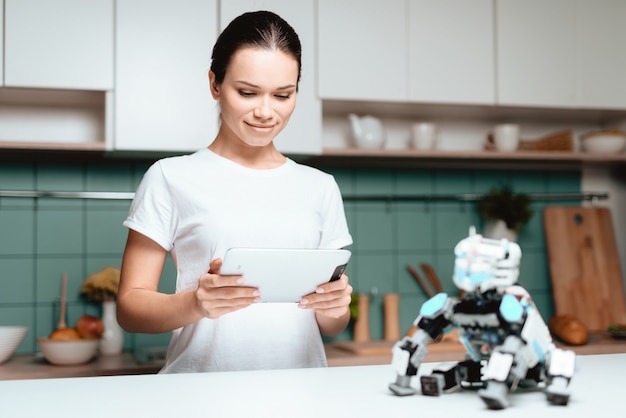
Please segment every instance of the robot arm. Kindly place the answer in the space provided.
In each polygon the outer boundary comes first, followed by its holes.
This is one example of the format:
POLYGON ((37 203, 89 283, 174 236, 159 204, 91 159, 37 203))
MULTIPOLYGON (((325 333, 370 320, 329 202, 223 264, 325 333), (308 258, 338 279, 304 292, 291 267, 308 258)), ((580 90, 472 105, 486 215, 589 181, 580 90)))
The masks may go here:
POLYGON ((413 324, 417 329, 412 335, 406 336, 396 343, 392 349, 392 366, 397 374, 397 381, 389 385, 390 390, 396 395, 402 396, 415 394, 415 390, 410 385, 412 377, 416 375, 420 365, 427 353, 427 344, 431 341, 449 330, 451 323, 449 319, 455 301, 443 293, 439 293, 423 304, 419 315, 413 324))

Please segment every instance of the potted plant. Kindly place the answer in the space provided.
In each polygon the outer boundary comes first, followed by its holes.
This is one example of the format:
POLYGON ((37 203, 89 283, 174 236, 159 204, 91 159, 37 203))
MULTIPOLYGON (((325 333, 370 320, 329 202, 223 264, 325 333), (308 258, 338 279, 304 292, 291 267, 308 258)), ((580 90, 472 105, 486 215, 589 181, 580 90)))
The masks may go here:
POLYGON ((491 188, 489 192, 478 199, 477 206, 479 216, 486 222, 483 235, 490 238, 506 238, 512 241, 516 240, 517 236, 523 227, 532 217, 534 213, 530 206, 530 199, 528 195, 521 193, 515 193, 511 186, 504 186, 500 188, 496 187, 491 188))

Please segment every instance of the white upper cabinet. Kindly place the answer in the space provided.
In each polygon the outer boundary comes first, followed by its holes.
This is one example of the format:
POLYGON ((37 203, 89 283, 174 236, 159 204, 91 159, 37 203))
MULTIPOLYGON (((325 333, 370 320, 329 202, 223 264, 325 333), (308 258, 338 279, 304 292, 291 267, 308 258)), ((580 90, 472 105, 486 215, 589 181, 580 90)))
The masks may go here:
POLYGON ((318 91, 321 99, 383 100, 405 101, 409 98, 408 89, 408 24, 406 0, 318 0, 318 91))
POLYGON ((579 83, 581 103, 587 107, 612 109, 611 108, 626 109, 626 0, 578 0, 578 37, 577 41, 580 46, 579 53, 579 83))
POLYGON ((4 0, 0 0, 0 86, 4 85, 4 73, 3 75, 4 67, 4 57, 3 44, 4 44, 3 40, 4 36, 4 0))
POLYGON ((217 0, 185 0, 173 2, 169 0, 117 0, 116 13, 116 77, 114 135, 114 149, 122 150, 192 151, 209 146, 217 131, 219 110, 210 93, 208 79, 211 51, 217 36, 217 0))
POLYGON ((315 53, 316 49, 315 28, 315 0, 309 0, 244 0, 234 1, 222 1, 220 12, 220 30, 224 28, 232 19, 245 12, 259 10, 269 10, 275 12, 287 21, 297 32, 302 45, 302 71, 297 98, 296 108, 286 128, 279 135, 275 141, 277 147, 282 153, 307 154, 319 154, 322 148, 321 127, 322 123, 321 108, 321 102, 316 93, 316 74, 315 53))
POLYGON ((4 0, 4 85, 12 87, 26 87, 95 90, 113 90, 114 0, 4 0))
POLYGON ((626 26, 623 21, 626 14, 626 3, 622 0, 497 0, 497 28, 498 104, 506 105, 539 106, 571 108, 626 108, 626 26))
MULTIPOLYGON (((428 102, 478 104, 493 104, 495 100, 494 16, 492 0, 409 0, 409 88, 411 101, 428 102)), ((386 36, 381 30, 378 36, 386 36)))
POLYGON ((496 4, 497 10, 497 32, 498 104, 508 105, 571 106, 576 104, 576 85, 577 81, 576 70, 577 61, 576 50, 576 8, 571 0, 498 0, 496 4))

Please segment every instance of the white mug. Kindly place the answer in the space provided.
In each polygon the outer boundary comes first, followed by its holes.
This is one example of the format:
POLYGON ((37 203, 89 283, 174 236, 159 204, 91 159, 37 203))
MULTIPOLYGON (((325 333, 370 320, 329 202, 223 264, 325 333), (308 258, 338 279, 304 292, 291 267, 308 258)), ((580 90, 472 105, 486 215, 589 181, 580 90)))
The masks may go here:
POLYGON ((493 129, 493 139, 496 150, 501 151, 513 151, 517 150, 519 144, 520 138, 520 129, 519 125, 515 124, 502 124, 496 125, 493 129))
POLYGON ((412 136, 412 142, 413 148, 418 149, 433 149, 436 147, 438 132, 437 126, 432 123, 423 122, 413 124, 411 128, 412 136))

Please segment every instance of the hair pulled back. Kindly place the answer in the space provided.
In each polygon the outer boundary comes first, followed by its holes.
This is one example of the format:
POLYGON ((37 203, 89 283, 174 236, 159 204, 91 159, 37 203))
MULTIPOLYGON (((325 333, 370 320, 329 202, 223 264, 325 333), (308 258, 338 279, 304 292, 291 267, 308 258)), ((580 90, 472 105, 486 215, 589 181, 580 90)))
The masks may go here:
POLYGON ((298 36, 294 29, 283 19, 275 13, 267 11, 256 11, 242 14, 229 23, 218 37, 212 52, 211 70, 215 75, 215 81, 218 85, 222 83, 232 57, 240 48, 248 47, 279 50, 292 56, 298 61, 298 83, 301 75, 301 44, 298 36))

